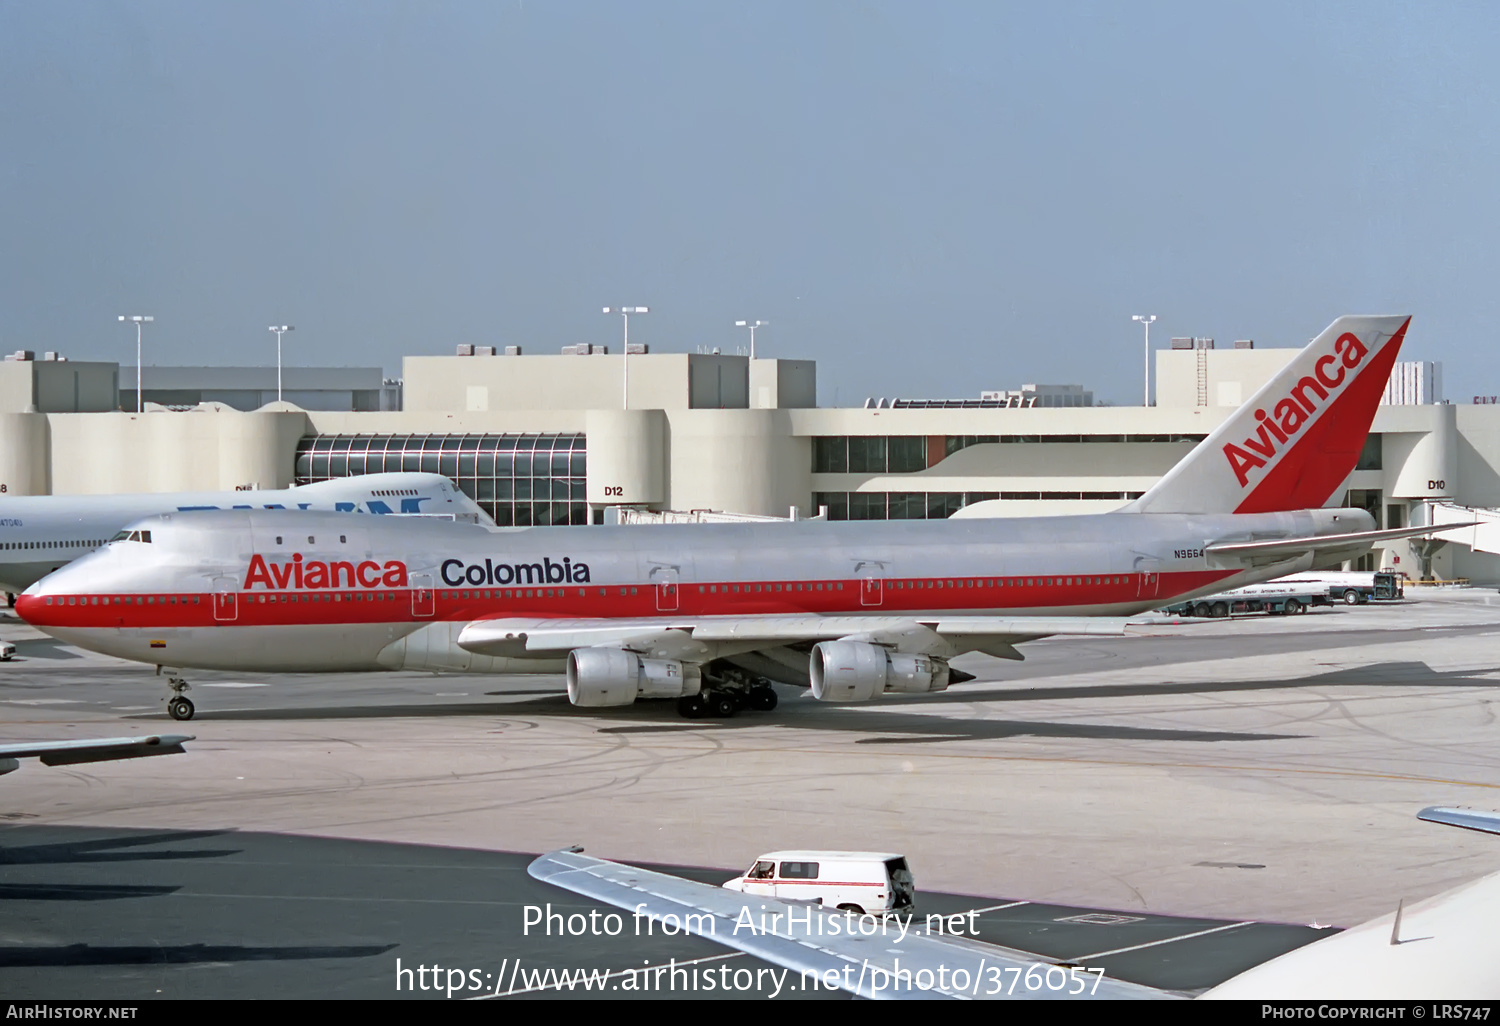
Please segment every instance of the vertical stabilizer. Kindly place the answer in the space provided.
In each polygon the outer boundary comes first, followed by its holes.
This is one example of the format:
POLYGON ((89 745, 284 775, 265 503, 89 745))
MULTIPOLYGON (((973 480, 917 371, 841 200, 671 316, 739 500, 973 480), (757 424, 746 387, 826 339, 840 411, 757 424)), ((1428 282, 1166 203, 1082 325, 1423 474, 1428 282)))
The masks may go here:
POLYGON ((1125 510, 1152 513, 1258 513, 1323 507, 1356 465, 1411 318, 1404 316, 1347 316, 1339 318, 1161 480, 1125 510))

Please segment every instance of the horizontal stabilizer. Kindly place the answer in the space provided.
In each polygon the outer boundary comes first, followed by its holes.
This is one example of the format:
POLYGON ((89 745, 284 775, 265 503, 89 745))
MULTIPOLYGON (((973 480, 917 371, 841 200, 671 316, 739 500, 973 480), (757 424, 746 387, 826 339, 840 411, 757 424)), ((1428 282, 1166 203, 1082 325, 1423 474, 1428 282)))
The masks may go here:
POLYGON ((1367 548, 1384 541, 1428 535, 1457 526, 1472 525, 1447 525, 1443 527, 1416 527, 1259 541, 1215 543, 1205 546, 1207 556, 1242 560, 1263 557, 1287 558, 1303 553, 1337 549, 1367 548))
POLYGON ((1443 824, 1487 833, 1500 834, 1500 813, 1479 811, 1468 809, 1444 807, 1428 807, 1418 812, 1418 818, 1425 821, 1443 824))

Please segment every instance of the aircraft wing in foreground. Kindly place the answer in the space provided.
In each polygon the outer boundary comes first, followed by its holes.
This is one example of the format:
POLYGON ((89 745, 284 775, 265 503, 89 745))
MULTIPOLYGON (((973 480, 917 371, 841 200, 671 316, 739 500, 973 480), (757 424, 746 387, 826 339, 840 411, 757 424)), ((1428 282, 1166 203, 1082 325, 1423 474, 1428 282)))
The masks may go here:
POLYGON ((38 758, 47 766, 70 765, 184 753, 183 743, 195 739, 188 735, 152 735, 154 736, 13 743, 0 743, 0 775, 19 769, 19 758, 38 758))
POLYGON ((823 909, 819 906, 759 897, 584 855, 575 850, 559 850, 539 857, 527 869, 533 878, 764 959, 801 975, 795 985, 804 990, 843 990, 871 999, 904 998, 1002 999, 1033 998, 1158 998, 1178 995, 1101 976, 1085 967, 1063 966, 1020 951, 948 937, 938 938, 912 928, 912 916, 883 918, 823 909))
POLYGON ((1418 819, 1487 833, 1500 834, 1500 813, 1479 811, 1462 808, 1440 807, 1428 807, 1418 813, 1418 819))
MULTIPOLYGON (((803 985, 845 990, 869 998, 1179 998, 1188 996, 1106 977, 1096 967, 1063 965, 1034 954, 951 936, 930 936, 900 917, 878 921, 885 926, 865 936, 845 925, 861 918, 808 905, 759 897, 588 856, 572 849, 543 854, 527 868, 533 878, 756 956, 800 974, 803 985)), ((1199 995, 1207 999, 1486 1000, 1500 999, 1500 935, 1492 925, 1500 919, 1500 872, 1408 906, 1402 900, 1391 913, 1280 956, 1236 976, 1199 995)), ((1419 813, 1420 819, 1500 835, 1500 813, 1430 806, 1419 813)))

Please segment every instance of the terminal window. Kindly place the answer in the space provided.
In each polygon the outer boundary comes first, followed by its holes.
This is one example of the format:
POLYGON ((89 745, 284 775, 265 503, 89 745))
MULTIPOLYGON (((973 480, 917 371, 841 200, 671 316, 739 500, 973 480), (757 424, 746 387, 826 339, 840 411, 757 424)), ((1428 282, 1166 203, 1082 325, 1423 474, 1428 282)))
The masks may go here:
POLYGON ((968 504, 992 500, 1037 500, 1116 501, 1121 503, 1142 496, 1142 492, 1110 491, 1004 491, 1000 492, 927 492, 907 493, 885 492, 814 492, 813 508, 826 507, 829 520, 889 520, 946 519, 968 504))
MULTIPOLYGON (((297 446, 296 483, 303 484, 369 473, 396 472, 423 472, 443 474, 502 526, 583 525, 589 521, 586 500, 586 436, 581 433, 554 434, 380 435, 331 435, 302 437, 297 446)), ((399 499, 391 500, 391 507, 398 508, 399 499)))

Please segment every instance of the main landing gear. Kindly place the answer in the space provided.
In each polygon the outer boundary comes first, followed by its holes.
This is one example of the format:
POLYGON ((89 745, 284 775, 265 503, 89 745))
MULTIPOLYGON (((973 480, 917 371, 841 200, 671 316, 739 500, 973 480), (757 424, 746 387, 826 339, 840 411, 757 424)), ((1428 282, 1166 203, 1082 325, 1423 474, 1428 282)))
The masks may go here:
POLYGON ((169 716, 174 720, 185 721, 193 718, 195 711, 194 703, 183 694, 191 687, 184 679, 176 677, 169 677, 168 684, 175 695, 168 701, 167 708, 169 716))
POLYGON ((773 711, 778 704, 778 697, 769 680, 732 668, 712 672, 705 670, 702 689, 698 695, 685 696, 678 699, 678 711, 683 718, 693 719, 706 717, 730 718, 742 709, 761 711, 773 711))

